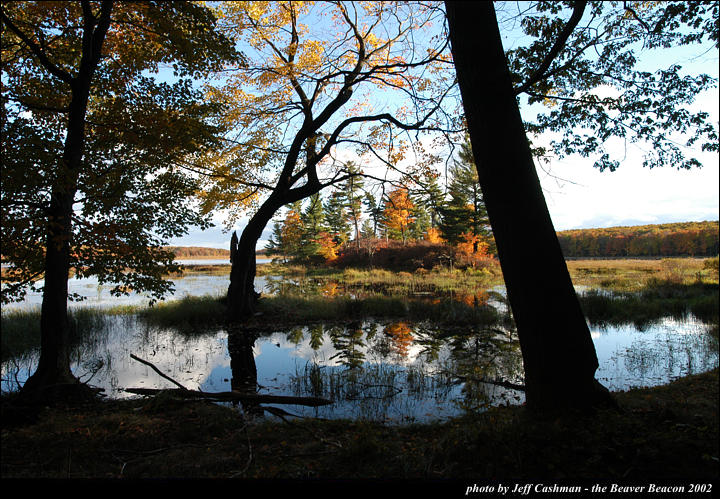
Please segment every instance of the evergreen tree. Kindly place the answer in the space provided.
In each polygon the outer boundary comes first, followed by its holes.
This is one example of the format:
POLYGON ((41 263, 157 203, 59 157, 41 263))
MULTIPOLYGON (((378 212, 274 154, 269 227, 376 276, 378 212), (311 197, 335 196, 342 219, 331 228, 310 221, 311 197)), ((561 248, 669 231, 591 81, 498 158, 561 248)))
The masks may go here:
POLYGON ((431 172, 426 172, 423 176, 421 185, 416 202, 422 202, 430 216, 430 227, 438 227, 442 218, 442 210, 445 206, 445 196, 438 182, 438 174, 431 172))
POLYGON ((362 192, 364 184, 363 179, 360 175, 362 172, 359 166, 350 161, 345 164, 347 172, 351 177, 340 186, 340 191, 344 197, 349 220, 352 225, 354 232, 354 238, 359 249, 360 225, 360 221, 362 214, 362 192))
POLYGON ((382 226, 384 219, 382 204, 376 201, 375 197, 370 193, 366 191, 363 201, 363 203, 370 218, 372 226, 372 231, 373 237, 378 237, 378 229, 382 226))
POLYGON ((368 218, 364 221, 360 230, 360 235, 361 239, 374 239, 376 236, 374 228, 374 225, 372 220, 368 218))
POLYGON ((457 244, 461 239, 461 235, 466 233, 478 236, 487 236, 489 232, 489 224, 481 190, 478 183, 478 178, 470 144, 467 140, 462 144, 459 156, 459 161, 455 161, 450 169, 450 181, 448 187, 448 193, 450 198, 444 207, 440 210, 443 217, 440 227, 444 238, 453 245, 457 244))
POLYGON ((346 195, 341 191, 333 191, 324 204, 324 214, 326 226, 329 232, 332 233, 335 241, 340 244, 345 244, 349 239, 351 230, 349 221, 350 219, 346 203, 346 195))
POLYGON ((303 226, 302 244, 301 251, 302 259, 306 260, 315 258, 320 253, 320 245, 318 242, 321 232, 325 231, 324 222, 324 215, 323 211, 322 200, 319 193, 309 197, 309 203, 306 209, 302 212, 301 219, 303 226))
POLYGON ((426 203, 426 199, 420 195, 411 195, 411 201, 414 206, 411 211, 414 221, 408 226, 408 234, 410 239, 418 240, 423 239, 425 233, 431 226, 431 216, 426 203))

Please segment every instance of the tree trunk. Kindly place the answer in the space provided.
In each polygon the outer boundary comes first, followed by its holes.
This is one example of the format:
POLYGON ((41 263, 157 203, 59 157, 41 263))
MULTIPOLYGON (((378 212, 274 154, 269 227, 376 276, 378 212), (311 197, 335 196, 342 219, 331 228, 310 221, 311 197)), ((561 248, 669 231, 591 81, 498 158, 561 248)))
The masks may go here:
POLYGON ((590 333, 573 287, 542 191, 510 78, 492 2, 446 2, 452 51, 480 182, 523 354, 527 405, 537 409, 584 407, 611 400, 608 393, 594 378, 598 363, 590 333))
POLYGON ((89 81, 87 87, 80 90, 87 92, 84 99, 74 97, 71 103, 67 134, 63 158, 59 167, 51 199, 47 226, 45 248, 46 246, 43 298, 41 308, 41 352, 37 370, 27 381, 23 388, 27 391, 59 384, 78 382, 71 372, 69 356, 69 323, 67 311, 68 285, 70 266, 70 246, 72 234, 72 207, 77 189, 77 180, 84 147, 84 120, 89 89, 89 81))
POLYGON ((68 120, 63 153, 53 184, 47 222, 45 247, 46 251, 43 296, 41 311, 41 353, 37 369, 22 388, 25 393, 68 383, 79 383, 70 370, 69 348, 70 330, 67 311, 68 285, 72 231, 72 215, 78 180, 83 158, 85 141, 85 120, 93 75, 100 59, 100 52, 110 21, 112 2, 103 2, 99 20, 87 13, 84 22, 82 57, 76 77, 64 73, 64 82, 71 88, 71 99, 68 109, 68 120))
POLYGON ((52 221, 48 223, 46 238, 46 248, 43 296, 41 308, 41 345, 39 362, 36 370, 23 387, 24 392, 55 385, 71 383, 78 381, 71 373, 68 347, 69 343, 69 324, 67 310, 69 263, 70 210, 72 205, 71 193, 59 193, 55 192, 51 204, 52 221))
POLYGON ((264 229, 278 209, 283 205, 268 199, 250 220, 242 232, 236 248, 230 248, 233 256, 227 299, 228 319, 231 323, 241 321, 254 315, 257 309, 257 302, 260 295, 254 290, 254 282, 256 274, 256 245, 264 229))

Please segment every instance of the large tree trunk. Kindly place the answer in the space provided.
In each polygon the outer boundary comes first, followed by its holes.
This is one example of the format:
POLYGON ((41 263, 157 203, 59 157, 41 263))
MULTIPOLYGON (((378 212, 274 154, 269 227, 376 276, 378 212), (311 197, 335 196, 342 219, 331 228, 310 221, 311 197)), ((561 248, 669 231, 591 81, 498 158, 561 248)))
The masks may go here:
POLYGON ((65 74, 65 83, 70 86, 72 96, 68 109, 68 121, 63 153, 53 185, 48 215, 45 246, 46 250, 43 295, 41 310, 41 353, 37 369, 22 388, 25 393, 59 385, 78 382, 71 372, 69 354, 69 338, 70 330, 67 311, 68 285, 72 231, 72 215, 79 174, 82 167, 85 141, 85 121, 92 79, 100 58, 100 52, 109 26, 112 2, 103 2, 100 18, 96 18, 88 12, 84 19, 82 55, 77 75, 71 78, 69 74, 65 74))
POLYGON ((267 200, 250 220, 244 229, 235 248, 231 248, 232 262, 230 277, 230 283, 227 295, 228 321, 233 322, 242 321, 254 315, 257 309, 257 303, 259 296, 254 287, 254 282, 256 274, 256 245, 264 229, 276 212, 283 205, 267 200))
POLYGON ((610 400, 609 394, 594 378, 598 363, 590 333, 573 287, 542 191, 510 78, 492 2, 446 2, 452 50, 480 183, 493 232, 523 355, 527 404, 533 408, 583 407, 610 400))
POLYGON ((41 345, 39 362, 36 370, 24 385, 23 390, 29 391, 50 386, 77 382, 76 378, 71 374, 68 346, 69 346, 69 324, 67 312, 68 282, 70 262, 69 242, 70 232, 70 217, 73 192, 55 192, 51 203, 52 221, 48 225, 46 236, 46 248, 44 284, 41 311, 41 345))
POLYGON ((89 91, 89 79, 86 85, 74 88, 74 96, 70 106, 68 129, 64 151, 52 194, 47 225, 45 247, 46 247, 43 298, 41 308, 41 352, 37 370, 27 381, 23 388, 27 391, 55 385, 77 382, 70 369, 69 352, 69 324, 67 311, 68 285, 70 266, 70 252, 72 233, 72 207, 77 189, 77 182, 84 146, 84 122, 89 91))

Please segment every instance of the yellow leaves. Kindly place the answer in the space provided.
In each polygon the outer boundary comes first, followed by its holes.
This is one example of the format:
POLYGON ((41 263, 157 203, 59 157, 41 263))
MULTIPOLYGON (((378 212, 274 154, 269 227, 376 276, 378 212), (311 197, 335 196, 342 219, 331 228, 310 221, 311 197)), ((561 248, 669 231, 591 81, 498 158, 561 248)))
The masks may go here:
POLYGON ((434 227, 430 227, 424 235, 424 239, 429 242, 434 244, 439 243, 443 243, 444 239, 442 238, 440 229, 434 227))
POLYGON ((413 215, 414 204, 409 196, 407 188, 399 188, 389 193, 387 201, 385 203, 385 208, 383 213, 386 221, 385 224, 389 230, 400 232, 402 240, 405 239, 406 232, 410 225, 414 222, 415 218, 413 215))
POLYGON ((326 232, 320 232, 314 241, 320 246, 318 253, 325 259, 326 263, 330 263, 337 260, 340 247, 340 243, 336 242, 330 234, 326 232))

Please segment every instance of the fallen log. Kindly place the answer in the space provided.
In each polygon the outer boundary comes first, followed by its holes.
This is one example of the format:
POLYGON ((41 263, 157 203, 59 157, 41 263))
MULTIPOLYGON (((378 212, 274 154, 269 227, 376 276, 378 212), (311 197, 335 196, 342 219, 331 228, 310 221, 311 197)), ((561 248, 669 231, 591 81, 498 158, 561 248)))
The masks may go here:
POLYGON ((332 400, 316 397, 302 397, 261 394, 250 394, 235 392, 204 392, 187 389, 162 389, 140 388, 125 388, 124 391, 130 393, 147 396, 157 395, 162 392, 170 392, 174 395, 184 398, 198 398, 222 401, 233 401, 261 403, 288 404, 315 407, 333 404, 332 400))

